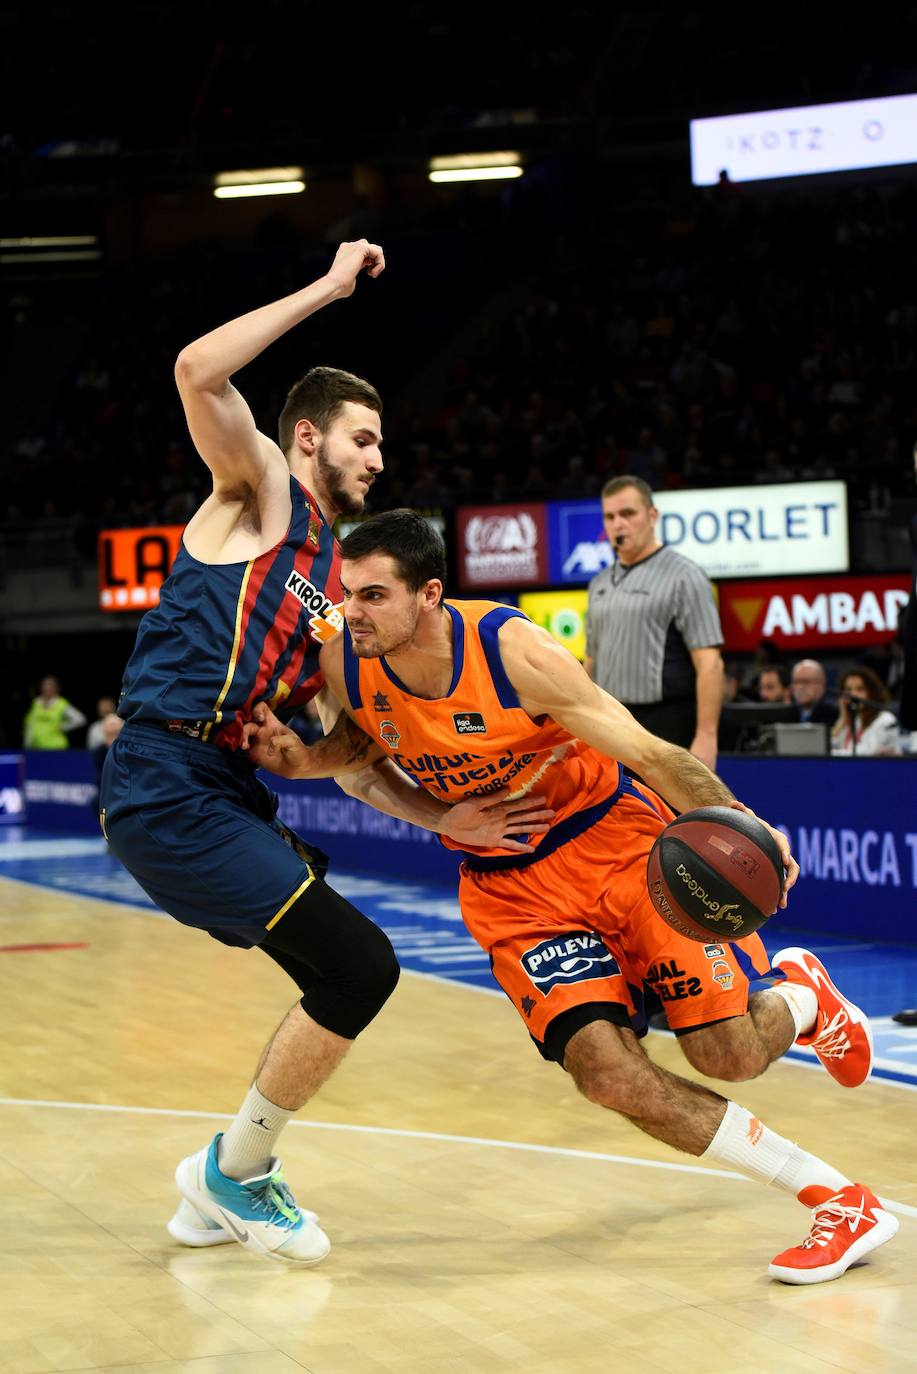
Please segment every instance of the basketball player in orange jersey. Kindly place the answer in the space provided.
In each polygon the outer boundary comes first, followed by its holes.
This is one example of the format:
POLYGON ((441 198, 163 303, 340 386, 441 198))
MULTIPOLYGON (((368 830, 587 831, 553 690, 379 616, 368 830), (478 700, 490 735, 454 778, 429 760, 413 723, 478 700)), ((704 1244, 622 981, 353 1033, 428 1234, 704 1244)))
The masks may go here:
MULTIPOLYGON (((682 811, 709 804, 738 805, 725 785, 696 758, 646 732, 622 705, 598 688, 566 649, 515 609, 483 601, 443 602, 444 550, 438 535, 412 511, 376 515, 355 529, 342 543, 345 630, 321 649, 321 671, 350 718, 348 728, 308 749, 259 706, 250 742, 256 761, 289 777, 326 776, 348 768, 344 738, 358 727, 374 744, 361 760, 391 758, 427 792, 442 800, 501 793, 520 798, 535 786, 556 814, 528 855, 497 849, 465 849, 459 888, 463 917, 471 933, 492 956, 494 974, 518 1010, 544 1058, 560 1063, 587 1099, 621 1113, 650 1135, 707 1162, 729 1166, 791 1194, 815 1212, 808 1239, 776 1257, 768 1272, 787 1283, 813 1283, 835 1278, 898 1230, 898 1223, 871 1191, 770 1129, 738 1104, 654 1065, 640 1047, 642 986, 655 984, 688 1062, 709 1076, 734 1082, 758 1076, 794 1042, 812 1044, 827 1070, 846 1087, 864 1082, 872 1063, 867 1018, 837 991, 820 962, 806 950, 785 950, 774 959, 783 981, 769 989, 750 993, 749 981, 770 968, 758 935, 733 943, 702 945, 679 936, 658 916, 647 893, 645 872, 648 850, 673 813, 661 796, 682 811), (637 783, 622 765, 648 781, 637 783)), ((785 896, 799 873, 785 836, 771 829, 785 864, 785 896)))

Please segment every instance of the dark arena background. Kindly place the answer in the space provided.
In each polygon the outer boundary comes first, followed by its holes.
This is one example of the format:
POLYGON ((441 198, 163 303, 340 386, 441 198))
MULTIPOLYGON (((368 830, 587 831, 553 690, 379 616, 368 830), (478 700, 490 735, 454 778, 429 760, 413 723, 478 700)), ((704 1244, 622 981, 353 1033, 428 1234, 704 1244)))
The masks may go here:
MULTIPOLYGON (((54 4, 0 15, 0 341, 3 357, 0 512, 0 972, 5 1048, 0 1076, 0 1374, 79 1370, 289 1374, 591 1374, 619 1363, 700 1374, 917 1371, 917 607, 913 606, 917 542, 917 5, 880 6, 845 24, 836 8, 568 4, 318 6, 266 0, 256 8, 138 3, 114 17, 54 4), (787 835, 802 872, 788 903, 761 931, 768 952, 804 944, 873 1020, 873 1078, 853 1096, 830 1081, 804 1045, 734 1094, 752 1113, 871 1184, 902 1224, 895 1244, 836 1284, 797 1290, 766 1278, 767 1257, 802 1238, 801 1214, 726 1169, 706 1167, 584 1101, 559 1069, 543 1065, 458 913, 455 858, 431 832, 369 808, 330 781, 274 781, 281 821, 330 854, 332 884, 389 935, 404 973, 391 1003, 281 1142, 286 1173, 335 1239, 317 1270, 262 1263, 236 1245, 188 1249, 168 1235, 175 1164, 229 1119, 290 993, 282 971, 167 919, 108 849, 98 822, 99 781, 127 658, 212 481, 191 440, 172 372, 181 349, 213 328, 321 278, 344 240, 382 244, 386 271, 283 335, 233 380, 272 439, 290 384, 319 363, 369 377, 383 395, 384 470, 341 537, 370 513, 411 506, 445 538, 449 595, 515 605, 583 660, 590 580, 617 563, 601 511, 605 483, 626 474, 649 483, 659 515, 656 535, 711 578, 722 627, 724 673, 716 771, 741 800, 787 835), (812 720, 796 680, 824 673, 823 715, 812 720), (46 703, 59 703, 57 732, 45 733, 46 703)), ((648 1055, 694 1080, 663 1013, 690 985, 663 963, 647 983, 648 1055)), ((310 740, 319 727, 304 710, 291 723, 310 740)))

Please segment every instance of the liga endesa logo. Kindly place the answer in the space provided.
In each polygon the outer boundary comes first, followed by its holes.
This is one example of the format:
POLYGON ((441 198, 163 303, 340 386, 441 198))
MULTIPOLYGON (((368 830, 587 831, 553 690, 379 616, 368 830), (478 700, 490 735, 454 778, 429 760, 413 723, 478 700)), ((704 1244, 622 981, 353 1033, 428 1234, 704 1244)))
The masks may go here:
POLYGON ((792 649, 866 646, 892 638, 897 629, 899 616, 909 597, 910 580, 907 574, 874 576, 719 583, 719 604, 727 650, 753 650, 763 638, 792 649))

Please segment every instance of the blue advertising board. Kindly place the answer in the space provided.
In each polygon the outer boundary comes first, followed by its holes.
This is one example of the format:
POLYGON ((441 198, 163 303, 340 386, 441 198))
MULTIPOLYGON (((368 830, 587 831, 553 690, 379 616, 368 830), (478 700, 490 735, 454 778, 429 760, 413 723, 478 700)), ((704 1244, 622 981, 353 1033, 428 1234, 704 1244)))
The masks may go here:
POLYGON ((801 869, 799 882, 789 897, 793 924, 819 932, 861 936, 880 941, 917 944, 917 762, 911 759, 794 759, 733 756, 721 758, 718 773, 741 800, 786 833, 801 869))
POLYGON ((24 779, 24 763, 22 754, 0 754, 0 825, 22 824, 26 819, 24 779))
POLYGON ((597 500, 548 502, 548 537, 549 577, 552 584, 584 586, 598 572, 612 562, 612 550, 604 533, 601 503, 597 500))
MULTIPOLYGON (((785 919, 796 928, 881 941, 917 944, 917 761, 910 759, 799 759, 726 756, 720 762, 719 773, 740 799, 787 833, 802 870, 787 917, 775 916, 774 925, 785 919)), ((266 777, 279 796, 279 815, 286 824, 327 851, 338 870, 454 881, 458 861, 433 834, 377 812, 348 796, 332 781, 294 782, 266 777)), ((92 757, 81 750, 26 753, 25 789, 29 824, 40 828, 99 835, 92 757)))

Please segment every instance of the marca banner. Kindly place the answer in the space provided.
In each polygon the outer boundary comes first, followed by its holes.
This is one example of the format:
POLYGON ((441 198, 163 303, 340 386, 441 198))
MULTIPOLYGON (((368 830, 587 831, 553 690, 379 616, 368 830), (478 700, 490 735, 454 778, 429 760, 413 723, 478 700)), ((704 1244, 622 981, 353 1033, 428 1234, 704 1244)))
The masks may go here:
POLYGON ((546 629, 581 661, 586 656, 586 614, 588 595, 585 589, 566 591, 536 592, 523 592, 518 598, 519 608, 537 624, 546 629))
POLYGON ((695 185, 714 185, 722 169, 732 182, 799 176, 917 162, 917 94, 743 113, 692 120, 690 124, 692 180, 695 185))
POLYGON ((771 952, 785 943, 791 931, 799 928, 878 941, 899 942, 913 937, 912 913, 917 909, 917 823, 912 808, 902 804, 902 797, 912 794, 916 758, 800 759, 732 756, 722 758, 717 768, 724 782, 748 805, 787 835, 801 869, 799 882, 790 894, 786 918, 779 910, 760 932, 771 952))
POLYGON ((133 529, 102 530, 98 535, 99 606, 104 611, 143 611, 158 604, 160 587, 167 576, 178 553, 183 529, 182 525, 133 529))
POLYGON ((719 604, 726 649, 730 652, 753 650, 763 638, 792 650, 845 648, 872 645, 892 639, 897 628, 899 615, 909 598, 910 576, 905 573, 898 575, 881 575, 726 582, 719 587, 719 604))
MULTIPOLYGON (((727 488, 658 492, 653 497, 661 516, 656 528, 659 538, 702 567, 713 578, 845 571, 849 568, 846 491, 844 482, 828 481, 727 488)), ((612 561, 612 553, 603 529, 600 500, 548 503, 550 581, 582 585, 612 561)))
POLYGON ((456 513, 456 530, 459 585, 465 590, 527 586, 534 586, 548 582, 546 511, 544 503, 510 504, 485 507, 460 507, 456 513))

